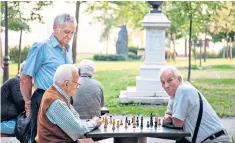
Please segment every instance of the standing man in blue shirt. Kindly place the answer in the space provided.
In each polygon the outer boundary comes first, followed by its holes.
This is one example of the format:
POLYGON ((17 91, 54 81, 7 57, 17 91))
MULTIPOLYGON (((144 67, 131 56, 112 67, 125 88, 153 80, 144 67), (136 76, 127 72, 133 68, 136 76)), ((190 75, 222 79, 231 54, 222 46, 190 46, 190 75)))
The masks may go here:
POLYGON ((29 142, 35 142, 35 137, 37 133, 37 116, 41 101, 44 91, 50 87, 53 83, 53 77, 58 66, 65 64, 73 64, 72 57, 72 50, 69 45, 69 43, 75 31, 76 23, 74 17, 69 14, 65 13, 55 17, 53 27, 53 32, 51 36, 46 40, 42 42, 36 43, 34 44, 29 53, 26 60, 22 75, 21 74, 20 86, 22 94, 24 98, 25 104, 26 115, 28 118, 31 117, 31 124, 30 122, 31 130, 31 134, 29 142), (37 88, 31 97, 32 78, 37 88))

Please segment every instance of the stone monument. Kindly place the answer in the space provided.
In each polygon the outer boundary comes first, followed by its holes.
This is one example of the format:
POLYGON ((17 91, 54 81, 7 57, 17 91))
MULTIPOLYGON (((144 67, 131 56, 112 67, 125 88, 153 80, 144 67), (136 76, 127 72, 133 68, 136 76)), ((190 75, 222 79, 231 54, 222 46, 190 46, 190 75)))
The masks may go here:
POLYGON ((128 55, 128 46, 127 48, 128 44, 128 35, 126 25, 120 25, 117 27, 121 28, 119 32, 118 37, 116 44, 116 54, 119 54, 125 56, 127 59, 128 55))
POLYGON ((157 9, 162 2, 157 1, 157 2, 152 1, 148 3, 151 4, 154 9, 147 14, 144 18, 141 23, 145 30, 145 57, 144 64, 140 68, 140 76, 136 76, 136 87, 128 87, 126 91, 121 91, 119 99, 121 103, 136 102, 140 103, 153 104, 162 104, 168 102, 169 97, 162 87, 159 77, 159 72, 162 67, 166 65, 164 48, 165 44, 165 32, 166 28, 170 27, 170 22, 166 16, 157 9))

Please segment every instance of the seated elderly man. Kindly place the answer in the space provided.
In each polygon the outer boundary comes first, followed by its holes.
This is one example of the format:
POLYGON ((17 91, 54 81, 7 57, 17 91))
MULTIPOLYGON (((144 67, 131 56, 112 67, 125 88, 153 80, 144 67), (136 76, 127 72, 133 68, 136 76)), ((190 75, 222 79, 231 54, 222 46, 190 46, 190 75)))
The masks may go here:
POLYGON ((175 142, 178 143, 185 143, 189 142, 198 143, 213 143, 211 142, 231 143, 231 140, 229 136, 221 123, 219 118, 216 113, 203 95, 203 94, 198 91, 193 85, 189 83, 183 82, 183 78, 180 72, 175 67, 169 66, 165 66, 167 67, 162 68, 160 72, 160 78, 162 86, 170 97, 168 104, 168 108, 166 112, 165 116, 163 120, 163 124, 166 125, 170 123, 177 127, 183 127, 183 130, 191 133, 191 137, 186 137, 188 138, 175 142), (196 128, 198 127, 198 133, 196 128))
POLYGON ((76 90, 80 85, 78 81, 79 77, 78 70, 74 65, 69 64, 65 64, 58 67, 55 73, 53 81, 53 85, 48 89, 45 92, 42 99, 40 109, 38 114, 37 131, 36 142, 42 143, 63 142, 76 142, 80 138, 86 133, 101 125, 102 121, 97 117, 92 118, 89 122, 81 121, 79 115, 70 103, 69 98, 76 94, 76 90))
POLYGON ((80 76, 79 81, 81 85, 80 86, 77 90, 76 96, 73 97, 73 105, 76 111, 80 114, 80 118, 83 119, 90 119, 95 116, 100 116, 101 114, 101 109, 104 105, 104 101, 103 88, 102 84, 96 80, 92 78, 96 70, 95 63, 95 62, 85 59, 80 62, 79 69, 80 76))
POLYGON ((19 73, 19 74, 5 82, 1 87, 1 136, 8 136, 14 134, 14 132, 16 121, 16 117, 25 110, 25 106, 23 97, 20 90, 20 76, 23 69, 24 63, 22 63, 21 66, 19 73))

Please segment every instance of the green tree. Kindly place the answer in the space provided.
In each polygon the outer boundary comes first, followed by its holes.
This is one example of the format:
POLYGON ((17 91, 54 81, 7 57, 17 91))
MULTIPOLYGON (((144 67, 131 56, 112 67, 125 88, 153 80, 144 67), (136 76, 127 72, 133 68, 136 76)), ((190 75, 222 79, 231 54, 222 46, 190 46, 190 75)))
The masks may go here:
MULTIPOLYGON (((42 1, 21 1, 23 2, 17 1, 10 1, 12 2, 8 2, 8 28, 11 30, 16 31, 20 31, 19 51, 18 57, 19 55, 18 66, 18 70, 19 72, 21 57, 21 47, 22 31, 30 32, 30 28, 27 22, 35 20, 39 20, 39 22, 43 23, 43 18, 40 14, 40 12, 43 8, 44 7, 52 4, 52 2, 42 1), (34 6, 27 10, 31 14, 27 15, 22 13, 22 9, 24 9, 24 7, 29 6, 33 5, 34 6)), ((5 12, 5 3, 3 2, 0 3, 1 11, 1 24, 4 28, 5 24, 4 22, 5 20, 4 14, 5 12)))

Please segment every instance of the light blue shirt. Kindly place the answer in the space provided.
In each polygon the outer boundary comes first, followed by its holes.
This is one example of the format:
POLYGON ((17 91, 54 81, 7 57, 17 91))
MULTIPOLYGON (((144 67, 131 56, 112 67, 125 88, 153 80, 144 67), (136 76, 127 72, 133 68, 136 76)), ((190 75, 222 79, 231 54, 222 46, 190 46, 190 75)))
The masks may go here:
MULTIPOLYGON (((59 126, 71 139, 75 141, 82 137, 83 137, 84 134, 91 131, 92 130, 97 126, 91 122, 87 122, 83 121, 79 118, 79 115, 70 103, 69 105, 70 109, 68 108, 67 104, 62 101, 58 99, 57 99, 50 105, 46 112, 46 115, 49 120, 54 124, 59 126)), ((65 97, 66 98, 68 103, 69 103, 69 97, 64 91, 60 89, 57 85, 53 84, 57 91, 61 93, 61 95, 65 97)))
POLYGON ((66 48, 66 57, 65 54, 64 54, 59 42, 58 41, 53 34, 49 37, 50 38, 43 42, 37 43, 34 44, 30 50, 24 65, 23 72, 26 75, 33 77, 37 88, 45 90, 49 88, 53 83, 53 77, 57 67, 63 64, 71 64, 73 63, 72 56, 72 49, 67 44, 66 48))

